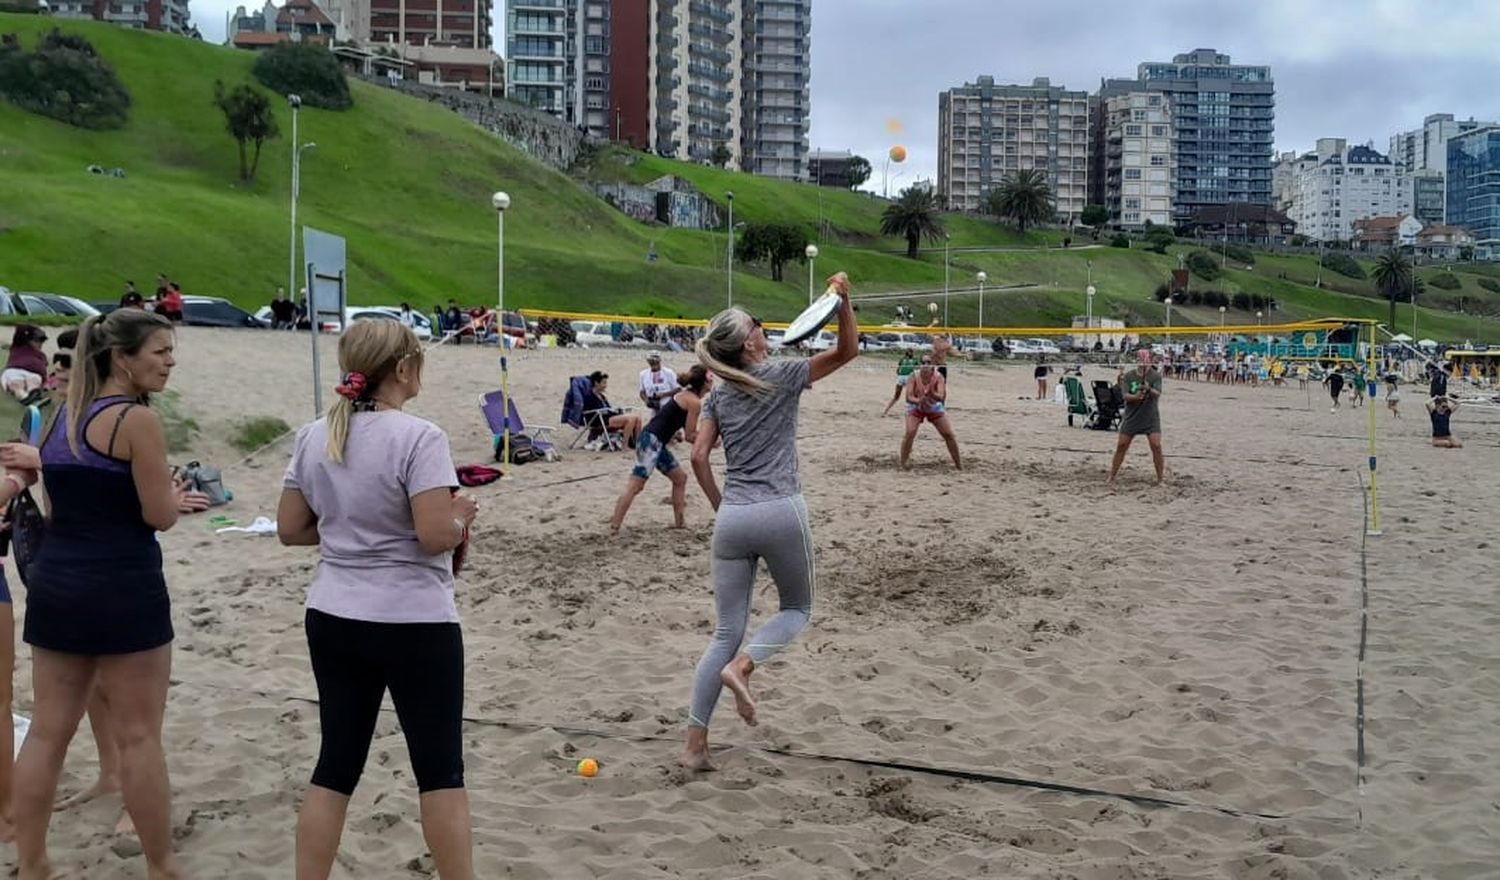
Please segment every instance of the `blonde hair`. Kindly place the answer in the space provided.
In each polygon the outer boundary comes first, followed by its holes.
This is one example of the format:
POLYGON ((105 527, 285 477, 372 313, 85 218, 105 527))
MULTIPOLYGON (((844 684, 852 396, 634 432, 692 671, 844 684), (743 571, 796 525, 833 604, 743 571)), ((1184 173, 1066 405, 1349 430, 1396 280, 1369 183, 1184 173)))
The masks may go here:
POLYGON ((337 464, 343 462, 353 414, 362 409, 373 409, 374 395, 386 379, 393 377, 401 364, 410 362, 419 377, 423 362, 423 352, 418 339, 411 329, 396 321, 378 320, 355 321, 343 334, 338 345, 338 363, 343 376, 342 385, 349 385, 351 374, 363 375, 363 388, 354 400, 340 394, 329 409, 327 415, 328 438, 326 451, 329 459, 337 464))
POLYGON ((719 377, 743 391, 755 395, 763 394, 770 386, 764 381, 746 371, 744 360, 744 346, 754 327, 753 318, 741 309, 732 307, 716 314, 709 322, 705 335, 696 343, 696 352, 702 365, 719 377))
POLYGON ((153 334, 162 330, 173 331, 173 325, 166 317, 140 309, 126 307, 89 318, 79 329, 72 373, 70 378, 66 403, 69 448, 75 457, 80 456, 80 439, 83 435, 85 410, 97 397, 104 382, 112 376, 114 352, 137 355, 153 334))

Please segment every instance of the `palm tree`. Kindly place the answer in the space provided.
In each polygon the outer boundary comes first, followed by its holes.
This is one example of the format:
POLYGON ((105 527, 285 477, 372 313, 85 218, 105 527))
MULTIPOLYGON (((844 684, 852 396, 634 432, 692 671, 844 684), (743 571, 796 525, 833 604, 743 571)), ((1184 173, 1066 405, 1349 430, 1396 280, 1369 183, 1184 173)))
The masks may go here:
POLYGON ((1054 217, 1055 211, 1051 190, 1042 171, 1034 169, 1027 169, 1014 172, 1002 179, 1000 187, 991 192, 987 201, 987 208, 990 213, 1014 220, 1023 235, 1028 223, 1036 225, 1054 217))
POLYGON ((1382 255, 1376 262, 1372 272, 1372 276, 1378 291, 1389 297, 1390 317, 1389 324, 1391 331, 1395 333, 1396 323, 1396 297, 1399 292, 1409 292, 1412 285, 1413 274, 1410 262, 1398 251, 1393 250, 1382 255))
POLYGON ((895 202, 887 207, 882 215, 880 230, 883 235, 904 236, 907 243, 907 257, 914 259, 918 256, 919 243, 923 237, 934 244, 945 232, 936 198, 931 191, 913 186, 902 191, 895 202))

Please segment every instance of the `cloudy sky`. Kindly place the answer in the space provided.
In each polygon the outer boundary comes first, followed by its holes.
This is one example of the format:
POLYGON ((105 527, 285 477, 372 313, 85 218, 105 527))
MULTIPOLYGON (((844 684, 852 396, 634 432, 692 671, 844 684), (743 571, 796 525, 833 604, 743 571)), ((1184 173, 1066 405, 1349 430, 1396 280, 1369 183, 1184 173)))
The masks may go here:
MULTIPOLYGON (((1170 61, 1174 54, 1203 46, 1229 54, 1236 63, 1271 64, 1277 90, 1276 149, 1311 149, 1316 137, 1344 137, 1355 143, 1372 140, 1383 153, 1393 132, 1418 126, 1423 116, 1437 112, 1500 119, 1500 54, 1494 50, 1500 33, 1500 0, 1277 0, 1081 0, 1076 4, 1041 0, 814 0, 812 148, 852 150, 870 158, 880 174, 880 159, 895 142, 908 147, 909 158, 891 188, 936 174, 937 92, 989 74, 999 82, 1027 83, 1040 75, 1073 89, 1095 91, 1102 77, 1131 77, 1142 60, 1170 61), (891 136, 892 120, 900 124, 900 135, 891 136)), ((192 0, 193 15, 208 40, 221 41, 231 0, 192 0)), ((496 0, 497 45, 501 45, 504 0, 496 0)))

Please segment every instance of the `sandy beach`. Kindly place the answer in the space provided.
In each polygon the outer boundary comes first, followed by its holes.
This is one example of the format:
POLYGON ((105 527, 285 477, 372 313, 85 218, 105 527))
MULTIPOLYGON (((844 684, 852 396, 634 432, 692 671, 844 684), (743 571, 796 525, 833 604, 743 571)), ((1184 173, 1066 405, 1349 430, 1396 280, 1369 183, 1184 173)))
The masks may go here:
MULTIPOLYGON (((709 638, 713 609, 707 573, 713 511, 692 485, 686 531, 671 531, 666 480, 653 479, 613 542, 605 522, 630 468, 630 453, 565 452, 561 461, 515 467, 513 480, 474 490, 483 504, 469 564, 457 591, 467 649, 467 777, 474 805, 477 875, 487 878, 1279 878, 1500 878, 1500 536, 1495 535, 1500 414, 1460 411, 1452 424, 1465 449, 1433 450, 1418 393, 1406 395, 1403 422, 1378 409, 1383 536, 1369 539, 1365 785, 1357 787, 1355 747, 1366 411, 1329 412, 1323 392, 1168 382, 1162 404, 1169 483, 1154 487, 1145 443, 1132 449, 1115 492, 1103 485, 1114 434, 1067 427, 1062 406, 1035 401, 1029 363, 953 365, 948 403, 968 466, 956 474, 930 427, 919 436, 911 472, 896 469, 901 419, 878 415, 893 390, 893 362, 864 356, 805 395, 800 420, 801 479, 812 515, 819 577, 814 619, 795 644, 755 676, 762 725, 742 726, 725 695, 711 729, 721 772, 694 776, 675 766, 692 669, 709 638), (837 758, 898 762, 1169 799, 1183 806, 1147 806, 1111 797, 876 768, 837 758), (585 755, 602 765, 594 780, 572 773, 585 755)), ((178 635, 166 735, 181 856, 195 878, 289 878, 295 810, 317 754, 317 713, 301 618, 315 552, 248 535, 216 535, 202 515, 184 518, 163 540, 178 635)), ((239 523, 274 514, 289 443, 245 459, 226 440, 243 416, 278 416, 297 426, 313 415, 306 335, 186 329, 171 386, 202 431, 190 457, 222 465, 239 523)), ((336 877, 366 879, 431 877, 404 740, 387 711, 352 806, 336 877)), ((491 461, 479 395, 499 385, 496 349, 448 346, 428 354, 424 393, 407 409, 444 427, 460 464, 491 461)), ((616 404, 632 403, 641 351, 519 351, 511 360, 511 388, 527 423, 555 426, 568 376, 605 369, 616 404)), ((145 877, 134 838, 112 835, 118 797, 54 818, 54 861, 93 880, 145 877)), ((62 791, 85 787, 97 769, 87 729, 74 741, 62 791)), ((30 662, 18 644, 17 711, 30 714, 30 662)), ((755 620, 774 607, 775 592, 763 574, 755 620)), ((334 383, 332 337, 323 339, 326 389, 334 383)), ((26 600, 12 569, 18 625, 26 600)))

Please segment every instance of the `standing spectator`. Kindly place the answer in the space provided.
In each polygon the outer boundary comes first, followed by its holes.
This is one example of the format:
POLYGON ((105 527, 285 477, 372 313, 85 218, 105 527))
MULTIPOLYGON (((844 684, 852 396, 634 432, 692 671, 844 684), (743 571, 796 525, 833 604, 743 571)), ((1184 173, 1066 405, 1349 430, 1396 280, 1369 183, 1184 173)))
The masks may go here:
POLYGON ((1448 382, 1447 363, 1429 363, 1428 367, 1429 375, 1429 398, 1446 398, 1448 382))
POLYGON ((167 318, 174 323, 181 323, 183 319, 183 299, 179 286, 173 281, 168 286, 165 294, 157 306, 157 312, 167 318))
POLYGON ((296 325, 297 313, 297 307, 287 296, 284 288, 278 287, 275 297, 270 305, 272 316, 272 329, 294 329, 296 325))
POLYGON ((133 282, 127 282, 125 290, 120 299, 119 304, 121 308, 145 308, 145 301, 143 295, 136 290, 133 282))
POLYGON ((66 411, 58 414, 43 443, 39 459, 51 507, 47 535, 31 565, 23 639, 32 646, 33 721, 17 761, 11 807, 16 829, 17 865, 21 877, 51 877, 46 840, 62 763, 94 687, 113 710, 113 736, 119 749, 125 806, 135 826, 151 878, 180 877, 173 846, 169 781, 160 738, 171 664, 172 622, 157 533, 176 525, 180 499, 167 464, 165 439, 160 418, 142 401, 164 389, 174 365, 172 327, 165 318, 134 309, 121 309, 82 324, 66 411))
POLYGON ((169 282, 165 274, 158 274, 157 279, 157 284, 154 299, 155 302, 160 302, 166 294, 169 282))
POLYGON ((15 397, 23 400, 42 386, 48 371, 48 362, 42 348, 48 337, 41 328, 28 324, 21 324, 16 327, 7 359, 3 370, 0 374, 0 385, 15 397))
POLYGON ((1045 359, 1043 355, 1038 355, 1034 371, 1034 375, 1037 385, 1037 400, 1046 400, 1047 378, 1050 372, 1050 367, 1045 363, 1045 359))
POLYGON ((660 351, 650 351, 647 356, 648 367, 639 373, 639 396, 648 408, 655 411, 662 405, 662 401, 675 395, 679 388, 678 379, 673 369, 662 367, 660 351))
POLYGON ((308 330, 312 329, 311 315, 307 288, 303 287, 300 291, 299 297, 295 305, 295 327, 299 330, 308 330))
POLYGON ((418 326, 416 316, 408 302, 401 302, 399 310, 399 320, 401 324, 410 328, 414 329, 418 326))
POLYGON ((463 644, 454 597, 454 551, 463 546, 478 507, 473 499, 456 492, 458 484, 447 437, 438 426, 402 411, 420 393, 423 352, 413 331, 395 322, 358 321, 340 338, 338 359, 344 378, 329 414, 299 431, 276 516, 282 544, 319 547, 321 558, 308 593, 305 628, 313 674, 318 688, 322 748, 298 817, 296 843, 298 880, 326 880, 335 862, 349 801, 362 774, 385 693, 388 689, 407 742, 420 799, 423 834, 442 880, 473 880, 471 817, 464 779, 462 723, 464 690, 463 644))

